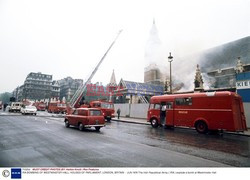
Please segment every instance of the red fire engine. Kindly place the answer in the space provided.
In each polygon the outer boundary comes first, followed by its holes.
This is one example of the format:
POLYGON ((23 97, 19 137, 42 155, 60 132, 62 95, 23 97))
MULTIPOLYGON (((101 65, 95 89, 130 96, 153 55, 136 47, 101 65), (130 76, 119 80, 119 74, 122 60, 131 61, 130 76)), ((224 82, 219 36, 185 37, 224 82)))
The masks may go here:
POLYGON ((194 127, 200 133, 206 133, 210 130, 242 131, 247 130, 242 100, 240 96, 235 93, 226 91, 222 92, 210 92, 204 93, 182 94, 169 95, 157 96, 152 97, 150 101, 150 105, 148 111, 147 119, 153 127, 157 127, 161 124, 167 127, 183 126, 186 127, 194 127))
POLYGON ((62 102, 50 102, 48 105, 48 109, 47 109, 49 113, 66 113, 67 109, 66 103, 62 102))
POLYGON ((114 116, 115 111, 114 108, 114 104, 111 102, 101 100, 97 100, 95 101, 91 101, 90 103, 90 107, 92 108, 96 108, 101 110, 104 117, 106 119, 109 121, 116 116, 114 116))
POLYGON ((32 105, 36 107, 38 111, 45 111, 46 109, 46 104, 43 102, 34 102, 36 103, 32 103, 34 104, 32 105))
POLYGON ((119 32, 115 39, 111 44, 99 62, 93 71, 87 79, 82 86, 80 86, 71 99, 67 107, 67 114, 69 115, 75 113, 80 108, 96 108, 96 107, 101 110, 102 110, 103 116, 109 120, 113 117, 114 117, 114 106, 112 103, 103 101, 93 101, 88 105, 82 103, 84 98, 83 96, 86 89, 87 89, 87 85, 91 82, 91 80, 97 71, 99 67, 103 61, 114 44, 116 40, 119 36, 122 31, 119 31, 119 32))

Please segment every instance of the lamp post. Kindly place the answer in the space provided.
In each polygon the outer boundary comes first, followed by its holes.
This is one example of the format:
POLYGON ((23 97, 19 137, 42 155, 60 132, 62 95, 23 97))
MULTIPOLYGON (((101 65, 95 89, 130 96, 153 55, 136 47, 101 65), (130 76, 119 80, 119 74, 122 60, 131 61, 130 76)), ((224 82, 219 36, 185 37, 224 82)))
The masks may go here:
POLYGON ((171 51, 169 54, 168 61, 170 64, 170 94, 172 94, 172 74, 171 63, 173 60, 173 56, 171 56, 171 51))

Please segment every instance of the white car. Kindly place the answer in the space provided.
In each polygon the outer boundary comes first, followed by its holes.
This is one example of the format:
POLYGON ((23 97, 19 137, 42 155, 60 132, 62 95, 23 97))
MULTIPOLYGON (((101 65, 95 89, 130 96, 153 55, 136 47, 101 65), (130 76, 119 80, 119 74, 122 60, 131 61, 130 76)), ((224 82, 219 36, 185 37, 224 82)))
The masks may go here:
POLYGON ((25 106, 21 108, 21 112, 23 115, 28 114, 36 115, 37 111, 37 108, 34 106, 25 106))

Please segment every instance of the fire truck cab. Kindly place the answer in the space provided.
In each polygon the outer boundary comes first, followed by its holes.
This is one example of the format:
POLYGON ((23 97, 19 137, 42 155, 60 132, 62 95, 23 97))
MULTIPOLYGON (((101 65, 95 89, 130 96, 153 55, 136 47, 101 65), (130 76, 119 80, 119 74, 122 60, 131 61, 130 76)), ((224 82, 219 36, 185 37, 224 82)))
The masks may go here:
POLYGON ((97 101, 91 101, 89 105, 92 108, 96 108, 101 110, 103 115, 105 119, 109 121, 116 116, 114 116, 115 111, 114 108, 114 104, 111 102, 99 100, 95 100, 97 101))
POLYGON ((186 94, 177 94, 171 95, 153 96, 150 101, 150 105, 148 111, 147 118, 148 122, 151 122, 152 127, 157 127, 161 124, 167 127, 171 127, 180 126, 194 128, 200 133, 206 133, 210 130, 242 131, 247 130, 242 100, 240 96, 235 93, 227 91, 221 92, 194 93, 186 94))
POLYGON ((43 102, 36 102, 32 105, 36 107, 38 111, 45 111, 46 109, 46 104, 43 102))
POLYGON ((48 112, 51 113, 66 113, 67 109, 66 103, 54 102, 50 102, 48 105, 48 112))

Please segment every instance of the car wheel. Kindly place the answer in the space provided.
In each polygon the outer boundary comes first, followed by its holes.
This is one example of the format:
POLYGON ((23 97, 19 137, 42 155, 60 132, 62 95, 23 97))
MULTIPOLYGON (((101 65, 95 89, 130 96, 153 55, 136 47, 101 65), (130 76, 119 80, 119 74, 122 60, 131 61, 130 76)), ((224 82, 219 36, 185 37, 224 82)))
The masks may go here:
POLYGON ((78 127, 80 131, 83 131, 84 127, 82 123, 80 123, 78 127))
POLYGON ((99 132, 101 127, 95 127, 95 130, 99 132))
POLYGON ((208 128, 207 124, 203 121, 198 121, 195 126, 197 132, 203 134, 207 133, 208 132, 208 128))
POLYGON ((36 113, 33 114, 36 116, 36 113))
POLYGON ((68 120, 65 120, 65 126, 67 129, 70 125, 68 120))
POLYGON ((159 124, 158 125, 158 120, 154 118, 151 120, 151 125, 153 128, 157 128, 159 124))

